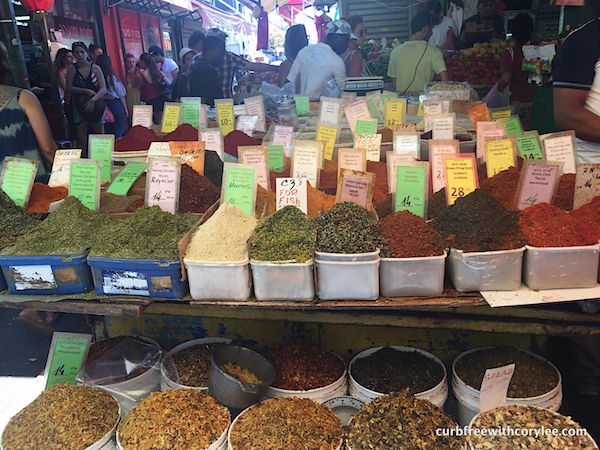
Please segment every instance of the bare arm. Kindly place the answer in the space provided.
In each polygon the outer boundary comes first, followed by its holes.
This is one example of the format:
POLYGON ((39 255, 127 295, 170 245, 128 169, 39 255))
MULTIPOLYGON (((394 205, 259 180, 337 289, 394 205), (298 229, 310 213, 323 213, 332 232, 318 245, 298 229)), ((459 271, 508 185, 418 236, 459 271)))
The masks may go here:
POLYGON ((276 71, 278 70, 278 66, 276 66, 268 64, 253 62, 246 62, 244 66, 245 71, 246 70, 258 72, 263 72, 276 71))
POLYGON ((441 81, 446 82, 446 81, 450 81, 449 77, 448 72, 449 71, 445 70, 441 72, 440 72, 439 76, 440 76, 441 81))
POLYGON ((350 77, 359 77, 361 73, 362 65, 363 57, 362 59, 362 54, 358 51, 357 51, 353 54, 351 62, 350 73, 347 75, 350 77))
POLYGON ((65 92, 71 94, 75 94, 94 95, 95 93, 92 89, 81 88, 73 86, 73 82, 75 75, 75 69, 74 65, 70 65, 67 71, 66 80, 66 88, 65 92))
POLYGON ((36 139, 39 149, 44 157, 48 162, 52 163, 55 151, 57 147, 52 134, 51 130, 44 112, 36 96, 27 90, 23 90, 20 95, 19 99, 19 103, 25 112, 28 118, 36 139))
POLYGON ((176 79, 179 72, 179 68, 174 69, 171 73, 172 79, 174 80, 176 79))
POLYGON ((554 109, 555 119, 558 127, 563 130, 567 130, 571 129, 575 130, 577 137, 588 141, 600 143, 600 117, 584 107, 589 91, 566 88, 554 88, 554 109))
POLYGON ((65 72, 64 71, 61 71, 57 72, 57 77, 58 83, 63 92, 66 92, 66 80, 67 76, 65 72))
POLYGON ((99 89, 98 90, 91 99, 95 102, 103 98, 106 93, 106 84, 104 76, 102 71, 99 66, 93 64, 92 69, 97 79, 99 89))

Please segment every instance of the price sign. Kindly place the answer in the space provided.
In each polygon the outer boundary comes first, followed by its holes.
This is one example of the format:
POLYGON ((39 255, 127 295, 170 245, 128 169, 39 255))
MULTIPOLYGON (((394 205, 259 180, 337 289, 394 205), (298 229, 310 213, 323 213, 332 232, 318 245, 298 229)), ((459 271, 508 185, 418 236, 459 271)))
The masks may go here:
POLYGON ((100 199, 101 177, 101 161, 96 160, 79 159, 71 161, 69 188, 69 195, 78 198, 82 204, 91 210, 97 210, 99 207, 100 199))
POLYGON ((416 133, 394 133, 393 142, 393 152, 401 154, 410 154, 414 155, 414 159, 419 159, 420 155, 420 134, 416 133))
POLYGON ((455 120, 456 120, 454 113, 447 113, 434 116, 431 116, 432 126, 432 138, 436 140, 440 140, 453 139, 454 137, 455 120))
POLYGON ((289 205, 295 206, 306 214, 308 209, 307 204, 307 183, 306 179, 300 178, 276 178, 277 210, 289 205))
POLYGON ((249 116, 257 116, 257 122, 253 130, 261 132, 266 132, 266 126, 265 111, 263 99, 262 95, 257 96, 245 99, 244 102, 246 106, 246 114, 249 116))
POLYGON ((489 122, 491 119, 489 111, 485 103, 482 103, 468 110, 468 114, 473 126, 476 131, 479 131, 478 127, 480 122, 489 122))
POLYGON ((517 207, 521 210, 525 209, 535 204, 544 202, 551 203, 561 174, 561 164, 557 163, 532 161, 525 161, 522 169, 517 192, 517 207))
MULTIPOLYGON (((445 112, 443 102, 440 98, 434 97, 436 98, 425 98, 422 103, 423 109, 423 116, 426 117, 434 115, 442 114, 445 112)), ((429 131, 428 129, 424 129, 425 132, 429 131)))
POLYGON ((479 122, 477 126, 478 130, 477 134, 476 149, 476 154, 477 158, 485 162, 486 158, 486 147, 485 143, 488 139, 497 138, 501 138, 506 137, 505 129, 501 127, 495 122, 479 122))
POLYGON ((408 165, 412 164, 416 160, 412 154, 404 154, 394 153, 389 150, 386 154, 386 163, 388 183, 388 191, 391 193, 395 193, 396 189, 396 185, 397 167, 401 165, 408 165))
POLYGON ((181 104, 179 103, 165 102, 164 107, 162 120, 161 131, 163 133, 169 133, 173 131, 178 127, 181 113, 181 104))
POLYGON ((459 154, 459 144, 458 140, 428 140, 429 150, 429 159, 431 163, 432 176, 432 185, 434 193, 445 187, 445 173, 443 159, 443 155, 455 154, 459 154))
POLYGON ((545 158, 540 145, 539 137, 537 131, 529 131, 516 136, 515 135, 515 140, 518 152, 520 157, 526 160, 544 160, 545 158))
POLYGON ((366 149, 367 161, 374 161, 379 162, 380 160, 382 134, 372 134, 370 135, 357 135, 355 141, 355 148, 360 149, 366 149))
POLYGON ((25 207, 28 202, 35 176, 37 172, 39 161, 13 157, 5 157, 3 165, 1 181, 1 188, 11 199, 18 206, 25 207))
POLYGON ((269 170, 275 172, 283 172, 285 167, 284 150, 284 145, 268 145, 268 156, 269 170))
POLYGON ((311 185, 316 188, 319 186, 320 165, 322 149, 322 142, 305 140, 294 140, 294 151, 292 157, 292 164, 291 175, 295 178, 306 178, 311 185))
POLYGON ((377 121, 383 120, 384 116, 382 95, 380 91, 374 91, 366 93, 366 99, 369 110, 372 118, 379 120, 377 121))
POLYGON ((489 410, 506 404, 507 393, 512 376, 516 365, 513 363, 508 365, 496 368, 486 370, 480 389, 480 395, 479 408, 482 413, 489 410))
POLYGON ((576 209, 585 204, 590 202, 596 196, 600 195, 600 163, 586 163, 577 165, 575 186, 573 208, 576 209))
POLYGON ((417 131, 416 124, 410 123, 402 123, 404 124, 400 124, 393 126, 393 133, 416 133, 417 131))
POLYGON ((298 116, 308 116, 309 114, 309 97, 307 96, 295 96, 294 98, 295 102, 296 110, 298 116))
POLYGON ((255 168, 246 165, 234 163, 224 163, 221 203, 228 202, 250 216, 254 216, 254 212, 256 197, 255 168))
POLYGON ((292 142, 294 135, 294 131, 293 127, 277 125, 274 128, 274 132, 272 142, 273 145, 283 145, 286 156, 291 157, 292 142))
POLYGON ((200 128, 200 121, 201 99, 200 97, 181 97, 182 119, 182 123, 189 124, 198 129, 200 128))
POLYGON ((193 168, 199 175, 204 175, 205 153, 205 142, 195 141, 170 141, 169 143, 171 155, 175 156, 180 158, 182 163, 186 164, 193 168))
POLYGON ((571 130, 567 131, 547 134, 541 136, 543 150, 547 160, 561 162, 563 163, 563 173, 576 173, 575 131, 571 130))
POLYGON ((170 146, 168 142, 152 142, 148 151, 148 154, 146 158, 146 164, 148 164, 150 157, 160 157, 167 156, 167 157, 171 156, 171 151, 170 146))
POLYGON ((515 142, 513 139, 499 138, 486 141, 486 165, 488 178, 492 177, 498 173, 511 167, 516 167, 516 155, 515 142))
POLYGON ((335 98, 321 97, 320 116, 319 122, 323 124, 327 124, 336 128, 339 126, 342 113, 342 102, 340 98, 335 98))
POLYGON ((145 170, 147 165, 143 163, 128 163, 116 177, 107 190, 108 193, 122 196, 126 196, 134 183, 145 170))
POLYGON ((161 158, 150 157, 148 165, 148 171, 146 181, 146 197, 145 201, 148 206, 158 205, 162 210, 174 214, 178 209, 179 189, 181 166, 181 160, 177 157, 159 157, 161 158))
POLYGON ((394 200, 394 212, 405 210, 424 218, 426 217, 427 205, 427 196, 429 184, 428 180, 429 166, 428 162, 416 162, 415 165, 399 165, 396 169, 396 188, 394 200))
POLYGON ((403 123, 405 121, 407 101, 406 98, 399 99, 394 97, 385 99, 385 108, 384 112, 385 122, 385 127, 393 129, 393 126, 403 123))
POLYGON ((234 130, 235 123, 234 122, 233 99, 215 99, 215 104, 217 112, 217 120, 219 128, 222 130, 223 136, 227 136, 230 132, 234 130))
POLYGON ((453 205, 456 200, 469 194, 478 188, 478 182, 476 162, 474 153, 457 155, 443 155, 444 166, 446 182, 446 191, 447 205, 453 205))
POLYGON ((64 186, 68 186, 69 182, 70 168, 70 164, 71 160, 81 158, 82 149, 58 149, 55 153, 52 170, 48 184, 49 187, 64 186))
POLYGON ((254 131, 256 128, 258 121, 258 116, 243 115, 239 115, 237 119, 236 125, 236 129, 243 132, 248 135, 252 136, 254 131))
MULTIPOLYGON (((372 119, 371 115, 369 111, 366 99, 362 98, 349 104, 344 107, 344 112, 348 122, 353 134, 358 133, 357 129, 357 121, 371 121, 372 119)), ((375 130, 372 132, 375 133, 375 130)))
POLYGON ((59 384, 77 385, 76 377, 79 373, 84 362, 91 342, 92 336, 89 334, 85 334, 58 332, 54 331, 44 373, 46 380, 45 388, 47 389, 59 384))
POLYGON ((238 156, 240 163, 255 168, 255 182, 262 186, 266 191, 270 191, 269 165, 268 150, 266 146, 240 146, 238 149, 238 156))
POLYGON ((153 109, 152 105, 133 105, 132 127, 138 125, 142 126, 146 128, 151 128, 153 124, 153 109))
POLYGON ((222 131, 220 128, 212 129, 205 129, 200 132, 200 141, 205 142, 205 150, 215 151, 222 160, 224 160, 224 141, 222 131))
POLYGON ((356 127, 355 134, 377 134, 377 121, 373 120, 356 120, 356 127))
POLYGON ((349 105, 355 101, 357 96, 356 92, 343 92, 341 96, 343 106, 349 105))
POLYGON ((346 169, 342 169, 339 176, 336 197, 336 203, 348 201, 353 202, 371 211, 372 209, 372 202, 373 190, 375 182, 375 174, 367 172, 362 172, 346 169))
POLYGON ((104 135, 90 134, 89 137, 88 144, 90 159, 98 160, 101 161, 101 181, 112 181, 112 155, 114 147, 114 135, 104 135))
POLYGON ((523 131, 522 126, 520 120, 518 116, 512 116, 512 117, 505 119, 498 120, 497 123, 504 128, 507 136, 511 136, 521 134, 523 131))
POLYGON ((347 169, 365 172, 367 167, 366 150, 364 149, 360 149, 340 148, 338 151, 338 178, 342 169, 347 169))
POLYGON ((501 108, 497 108, 499 109, 495 109, 491 110, 491 119, 495 121, 499 120, 500 119, 506 119, 511 117, 512 115, 512 108, 505 109, 501 108))
POLYGON ((333 160, 333 155, 338 132, 337 128, 331 127, 323 124, 319 124, 317 131, 317 136, 316 140, 324 143, 324 158, 329 160, 333 160))

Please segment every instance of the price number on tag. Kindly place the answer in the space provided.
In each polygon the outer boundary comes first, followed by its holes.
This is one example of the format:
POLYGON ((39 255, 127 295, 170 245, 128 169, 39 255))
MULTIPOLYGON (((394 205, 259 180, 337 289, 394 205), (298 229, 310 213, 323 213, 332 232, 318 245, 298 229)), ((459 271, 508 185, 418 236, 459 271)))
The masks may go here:
POLYGON ((233 123, 228 119, 230 118, 221 118, 220 121, 220 125, 223 126, 231 125, 233 123))
POLYGON ((459 188, 452 187, 451 190, 451 196, 454 197, 464 197, 465 195, 464 188, 462 187, 457 187, 459 188))
POLYGON ((410 195, 406 196, 405 196, 399 204, 399 206, 403 207, 407 207, 411 206, 411 200, 410 195))
MULTIPOLYGON (((281 182, 281 186, 289 190, 295 189, 296 187, 300 187, 304 184, 302 180, 290 179, 286 179, 281 182)), ((302 173, 299 178, 304 178, 306 177, 306 173, 302 173)))

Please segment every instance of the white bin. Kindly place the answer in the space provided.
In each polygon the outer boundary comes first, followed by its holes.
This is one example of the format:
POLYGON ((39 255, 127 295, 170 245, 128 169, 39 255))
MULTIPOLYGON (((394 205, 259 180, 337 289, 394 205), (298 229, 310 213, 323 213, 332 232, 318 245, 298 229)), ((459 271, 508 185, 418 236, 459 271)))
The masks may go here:
POLYGON ((451 249, 448 257, 447 266, 450 278, 455 288, 461 292, 493 290, 507 291, 520 289, 521 283, 521 276, 524 247, 518 249, 481 252, 466 252, 456 249, 451 249))
POLYGON ((315 254, 316 259, 322 261, 352 262, 357 261, 369 261, 376 260, 379 256, 380 251, 378 248, 375 252, 343 254, 345 253, 332 253, 320 252, 316 251, 315 254))
POLYGON ((251 288, 251 280, 248 260, 238 262, 226 263, 215 263, 192 261, 185 259, 184 261, 188 274, 190 289, 190 293, 193 300, 223 300, 244 301, 249 299, 251 288))
POLYGON ((252 269, 254 292, 256 299, 265 301, 272 300, 312 301, 315 295, 314 280, 314 264, 312 259, 304 263, 281 263, 250 260, 250 264, 252 269))
POLYGON ((324 261, 316 260, 317 276, 317 290, 319 299, 324 300, 374 300, 378 299, 379 293, 379 256, 376 260, 368 261, 342 262, 330 261, 324 261))
POLYGON ((444 286, 445 260, 447 255, 445 251, 444 254, 439 256, 403 258, 381 258, 380 271, 380 290, 382 296, 390 297, 411 296, 434 296, 439 295, 443 292, 444 286))

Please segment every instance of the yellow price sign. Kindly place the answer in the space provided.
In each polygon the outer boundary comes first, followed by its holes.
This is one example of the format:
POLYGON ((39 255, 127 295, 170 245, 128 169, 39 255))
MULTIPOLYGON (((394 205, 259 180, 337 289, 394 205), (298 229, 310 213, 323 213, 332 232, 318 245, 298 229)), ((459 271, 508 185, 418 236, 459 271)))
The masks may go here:
POLYGON ((225 100, 223 101, 216 100, 217 116, 219 127, 222 131, 224 137, 235 129, 234 113, 233 106, 233 102, 225 100))
POLYGON ((179 123, 181 108, 181 103, 170 103, 166 102, 164 107, 161 130, 162 133, 169 133, 173 131, 178 127, 179 123))
POLYGON ((316 140, 325 143, 324 156, 325 159, 332 160, 337 136, 337 128, 324 125, 319 125, 318 127, 317 136, 316 140))
POLYGON ((511 108, 506 110, 502 110, 492 111, 491 114, 491 119, 495 121, 500 119, 509 118, 512 116, 512 112, 511 108))
POLYGON ((464 154, 462 155, 443 156, 446 185, 446 190, 447 204, 452 205, 458 198, 466 196, 478 188, 478 181, 476 169, 476 162, 474 154, 464 154))
POLYGON ((514 139, 498 139, 496 140, 490 140, 486 141, 486 160, 487 174, 489 179, 498 173, 511 167, 516 167, 516 152, 514 139))
POLYGON ((388 128, 393 129, 394 126, 404 123, 405 119, 407 102, 405 98, 399 99, 393 98, 395 99, 386 99, 384 115, 385 119, 385 126, 388 128))

